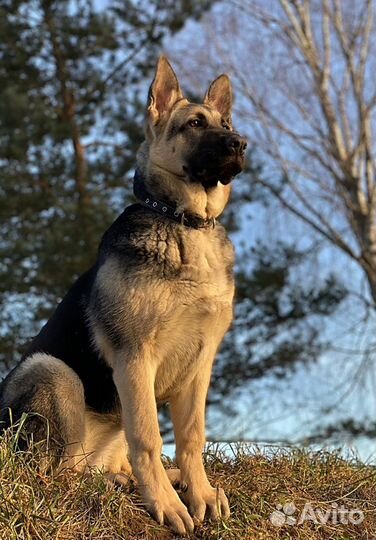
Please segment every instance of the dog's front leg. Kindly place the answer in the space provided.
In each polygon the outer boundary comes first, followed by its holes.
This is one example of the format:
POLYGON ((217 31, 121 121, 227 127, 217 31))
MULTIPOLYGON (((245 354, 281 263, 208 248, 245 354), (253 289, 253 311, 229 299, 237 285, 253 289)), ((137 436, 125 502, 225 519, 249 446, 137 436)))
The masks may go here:
POLYGON ((185 490, 184 499, 187 503, 191 515, 201 522, 207 513, 211 519, 218 519, 219 517, 228 518, 230 514, 229 504, 223 489, 212 488, 207 478, 202 459, 202 452, 205 442, 205 405, 211 370, 211 362, 195 376, 192 382, 179 392, 170 402, 171 413, 174 426, 176 445, 176 456, 181 475, 181 487, 185 490))
POLYGON ((154 389, 155 374, 151 361, 148 361, 148 355, 144 354, 125 361, 119 357, 114 366, 113 376, 121 401, 124 425, 130 451, 130 455, 133 471, 138 483, 138 487, 142 497, 149 511, 160 524, 168 523, 174 531, 181 535, 192 532, 194 528, 193 521, 184 505, 171 485, 161 461, 162 440, 160 435, 154 389))

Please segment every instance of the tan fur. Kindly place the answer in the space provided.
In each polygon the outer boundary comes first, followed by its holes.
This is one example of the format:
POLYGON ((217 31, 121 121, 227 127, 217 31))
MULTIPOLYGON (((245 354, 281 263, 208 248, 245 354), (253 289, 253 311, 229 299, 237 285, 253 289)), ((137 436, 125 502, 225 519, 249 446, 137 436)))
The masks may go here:
POLYGON ((132 469, 128 459, 128 448, 120 416, 99 414, 87 410, 85 414, 85 436, 83 442, 83 448, 85 459, 81 462, 87 467, 95 467, 103 471, 114 473, 123 472, 130 476, 132 475, 132 469))
MULTIPOLYGON (((208 482, 202 463, 201 452, 205 440, 204 427, 205 401, 209 383, 212 363, 219 344, 231 321, 233 289, 225 285, 223 263, 226 254, 215 252, 209 240, 201 241, 203 233, 199 231, 192 231, 192 241, 186 254, 185 273, 180 283, 155 284, 138 279, 133 285, 130 279, 131 296, 124 299, 124 314, 119 314, 134 322, 134 332, 143 331, 142 317, 148 317, 148 310, 158 311, 158 316, 165 321, 158 331, 148 336, 144 336, 142 349, 135 346, 131 359, 129 348, 125 351, 108 353, 107 358, 114 370, 114 379, 121 399, 133 470, 147 505, 160 520, 167 519, 174 528, 181 533, 192 528, 192 524, 188 514, 172 489, 160 461, 161 441, 158 425, 156 400, 170 400, 177 444, 177 458, 181 471, 181 482, 189 486, 185 497, 193 515, 201 521, 207 509, 212 517, 218 517, 218 507, 225 517, 229 513, 227 500, 222 491, 217 492, 208 482), (185 353, 195 332, 205 333, 207 340, 194 363, 184 364, 185 353), (154 291, 149 301, 145 299, 145 291, 154 291), (185 328, 191 329, 188 336, 185 328)), ((112 288, 112 280, 107 285, 112 288)))

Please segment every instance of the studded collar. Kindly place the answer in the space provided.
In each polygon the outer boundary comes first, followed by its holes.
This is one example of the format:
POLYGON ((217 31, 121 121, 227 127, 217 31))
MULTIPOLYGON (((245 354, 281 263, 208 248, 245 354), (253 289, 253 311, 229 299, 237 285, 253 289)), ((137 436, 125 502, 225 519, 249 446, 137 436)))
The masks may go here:
POLYGON ((134 183, 133 190, 136 197, 142 205, 178 223, 190 228, 199 229, 215 228, 215 218, 209 219, 205 219, 197 215, 184 213, 178 211, 176 205, 174 206, 164 201, 154 198, 146 189, 143 176, 139 169, 136 169, 134 177, 134 183))

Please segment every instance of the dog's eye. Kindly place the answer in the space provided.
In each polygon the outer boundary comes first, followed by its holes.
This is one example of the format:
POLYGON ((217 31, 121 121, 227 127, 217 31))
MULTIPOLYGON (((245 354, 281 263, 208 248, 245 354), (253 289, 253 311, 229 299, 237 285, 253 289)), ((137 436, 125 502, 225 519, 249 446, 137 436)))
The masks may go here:
POLYGON ((204 123, 202 119, 197 118, 189 120, 188 124, 192 127, 197 128, 203 127, 204 123))

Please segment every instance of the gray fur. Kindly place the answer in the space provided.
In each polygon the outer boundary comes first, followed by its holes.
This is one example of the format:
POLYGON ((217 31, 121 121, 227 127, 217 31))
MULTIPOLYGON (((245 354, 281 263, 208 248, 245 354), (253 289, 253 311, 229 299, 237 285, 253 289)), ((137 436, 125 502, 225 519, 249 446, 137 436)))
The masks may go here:
POLYGON ((23 413, 27 413, 29 416, 26 422, 27 431, 32 434, 34 441, 44 440, 48 434, 50 447, 64 451, 64 446, 83 439, 84 429, 85 400, 83 386, 80 380, 73 370, 60 360, 41 352, 26 359, 5 381, 0 400, 1 421, 10 426, 11 420, 16 421, 20 419, 23 413))

